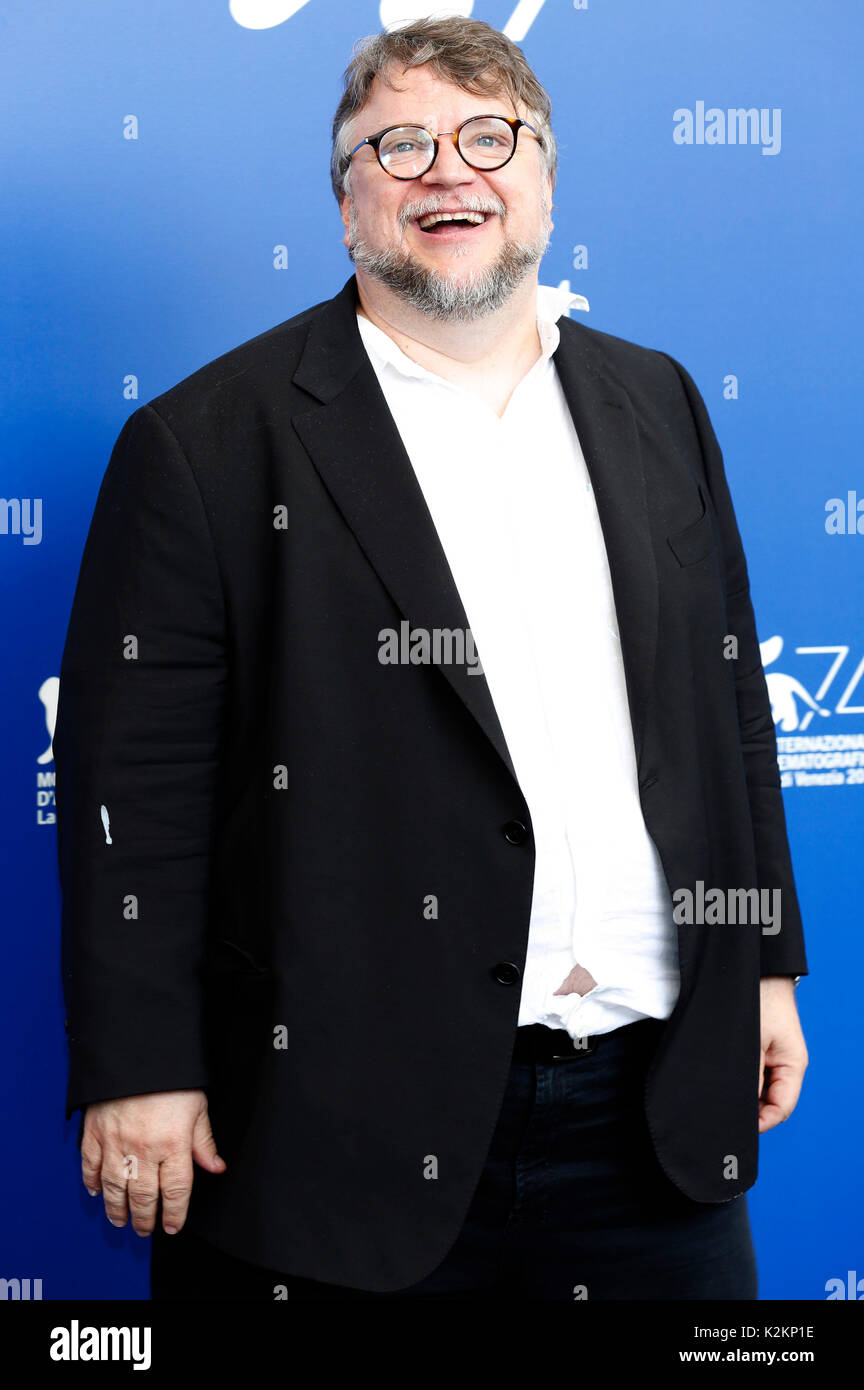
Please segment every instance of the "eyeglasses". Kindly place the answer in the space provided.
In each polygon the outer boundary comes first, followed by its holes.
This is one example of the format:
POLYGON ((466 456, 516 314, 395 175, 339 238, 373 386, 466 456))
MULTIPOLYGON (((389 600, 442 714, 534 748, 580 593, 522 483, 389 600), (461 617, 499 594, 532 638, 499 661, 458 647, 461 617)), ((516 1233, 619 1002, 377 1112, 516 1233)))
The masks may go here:
POLYGON ((422 127, 409 125, 394 126, 367 137, 350 152, 348 160, 365 144, 372 147, 382 168, 392 177, 407 181, 421 176, 431 168, 438 154, 440 137, 448 135, 464 162, 473 168, 486 171, 502 168, 514 156, 519 129, 524 126, 536 136, 537 132, 527 121, 493 115, 480 115, 468 119, 455 130, 434 134, 422 127))

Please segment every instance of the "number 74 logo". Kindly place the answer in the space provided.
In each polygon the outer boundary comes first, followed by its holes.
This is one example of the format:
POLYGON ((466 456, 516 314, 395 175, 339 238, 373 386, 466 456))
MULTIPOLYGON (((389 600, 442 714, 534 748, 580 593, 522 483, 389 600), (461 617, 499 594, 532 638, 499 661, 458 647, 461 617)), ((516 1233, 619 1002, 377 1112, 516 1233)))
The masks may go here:
MULTIPOLYGON (((849 645, 795 647, 796 655, 835 655, 817 690, 812 695, 799 680, 780 671, 766 671, 766 680, 775 724, 784 732, 797 731, 804 732, 816 714, 826 718, 832 711, 822 706, 822 702, 850 651, 849 645), (806 713, 799 717, 798 702, 806 706, 806 713)), ((864 705, 851 705, 849 701, 864 674, 864 656, 851 676, 832 712, 840 714, 864 714, 864 705)), ((775 636, 759 644, 763 667, 767 667, 778 658, 783 648, 783 637, 775 636)))

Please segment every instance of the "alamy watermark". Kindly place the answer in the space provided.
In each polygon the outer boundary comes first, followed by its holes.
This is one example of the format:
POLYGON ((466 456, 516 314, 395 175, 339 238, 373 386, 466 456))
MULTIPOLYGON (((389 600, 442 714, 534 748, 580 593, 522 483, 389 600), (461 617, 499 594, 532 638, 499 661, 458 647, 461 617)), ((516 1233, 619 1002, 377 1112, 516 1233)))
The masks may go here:
POLYGON ((484 674, 471 629, 432 628, 412 627, 408 620, 402 620, 398 629, 392 628, 380 629, 378 635, 378 660, 383 665, 465 665, 469 674, 484 674))
POLYGON ((781 925, 781 889, 706 888, 703 880, 696 880, 694 890, 679 887, 672 894, 674 923, 688 925, 761 925, 763 935, 777 935, 781 925))
POLYGON ((728 108, 706 107, 704 100, 698 100, 693 109, 681 107, 673 112, 673 141, 679 145, 747 145, 760 146, 762 155, 772 156, 779 154, 782 144, 781 126, 782 108, 728 108))
POLYGON ((23 545, 40 545, 42 538, 42 498, 10 498, 0 497, 0 535, 12 535, 21 536, 23 545))

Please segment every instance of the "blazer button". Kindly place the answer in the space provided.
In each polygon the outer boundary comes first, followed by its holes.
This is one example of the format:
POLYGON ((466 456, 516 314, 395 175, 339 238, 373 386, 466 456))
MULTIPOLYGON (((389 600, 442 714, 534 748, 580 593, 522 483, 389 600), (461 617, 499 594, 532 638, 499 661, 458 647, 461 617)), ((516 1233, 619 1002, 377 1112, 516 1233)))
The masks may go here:
POLYGON ((520 977, 520 970, 513 962, 500 962, 491 969, 492 977, 499 983, 503 985, 511 985, 516 983, 520 977))
POLYGON ((503 833, 505 838, 510 844, 517 845, 523 844, 527 840, 529 833, 527 826, 522 822, 518 820, 510 820, 503 827, 503 833))

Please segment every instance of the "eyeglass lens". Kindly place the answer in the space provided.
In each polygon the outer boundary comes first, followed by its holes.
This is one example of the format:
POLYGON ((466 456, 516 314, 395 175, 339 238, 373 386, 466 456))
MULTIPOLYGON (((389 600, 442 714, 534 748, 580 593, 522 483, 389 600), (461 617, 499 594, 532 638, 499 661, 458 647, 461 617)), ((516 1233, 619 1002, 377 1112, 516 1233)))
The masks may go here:
MULTIPOLYGON (((503 119, 485 117, 470 121, 461 129, 458 139, 459 151, 469 164, 480 169, 492 169, 506 162, 514 148, 514 135, 510 127, 503 119)), ((416 177, 430 166, 434 153, 434 144, 429 132, 417 126, 403 126, 390 131, 380 140, 379 155, 381 162, 387 170, 401 177, 416 177)))

